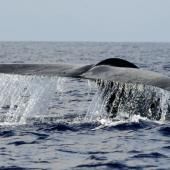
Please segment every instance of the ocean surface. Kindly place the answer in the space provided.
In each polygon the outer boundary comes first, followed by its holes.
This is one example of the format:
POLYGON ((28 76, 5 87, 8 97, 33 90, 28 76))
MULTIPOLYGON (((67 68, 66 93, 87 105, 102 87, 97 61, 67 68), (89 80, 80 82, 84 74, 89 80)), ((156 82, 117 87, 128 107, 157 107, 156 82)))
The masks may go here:
MULTIPOLYGON (((169 114, 167 108, 170 101, 170 92, 163 90, 146 88, 157 96, 161 96, 160 107, 162 114, 160 120, 148 119, 145 117, 133 114, 129 115, 129 110, 132 114, 136 108, 127 109, 126 105, 130 105, 133 101, 122 104, 118 110, 118 115, 116 119, 112 119, 108 117, 105 107, 107 98, 101 97, 101 92, 95 82, 87 80, 59 77, 55 76, 51 77, 45 76, 27 76, 4 74, 0 74, 0 169, 46 169, 65 170, 124 169, 138 169, 161 170, 170 169, 170 121, 165 119, 165 115, 169 114)), ((0 63, 38 63, 43 64, 52 63, 95 64, 104 59, 114 57, 125 59, 134 63, 141 68, 154 71, 170 76, 170 43, 108 43, 86 42, 0 42, 0 63)), ((135 89, 134 101, 138 97, 138 89, 135 89)), ((143 107, 146 103, 141 99, 139 107, 143 107)), ((149 111, 145 109, 143 112, 149 111)))

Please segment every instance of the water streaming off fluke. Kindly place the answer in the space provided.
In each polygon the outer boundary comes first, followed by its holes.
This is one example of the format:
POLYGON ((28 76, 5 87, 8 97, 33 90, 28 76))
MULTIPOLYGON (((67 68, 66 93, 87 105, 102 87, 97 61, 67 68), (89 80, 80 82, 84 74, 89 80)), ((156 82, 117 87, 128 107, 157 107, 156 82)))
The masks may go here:
POLYGON ((102 120, 103 118, 111 120, 125 120, 127 119, 132 120, 134 115, 139 115, 138 116, 152 120, 159 120, 163 121, 165 120, 169 120, 170 110, 170 94, 169 92, 162 89, 150 86, 138 84, 112 82, 110 81, 105 81, 99 80, 96 84, 98 89, 92 101, 88 111, 86 117, 93 119, 96 119, 96 116, 100 116, 102 120))
POLYGON ((153 120, 159 120, 163 121, 169 117, 170 105, 170 96, 169 92, 161 89, 148 86, 132 84, 115 83, 107 81, 101 81, 93 82, 77 79, 67 79, 58 77, 40 76, 26 76, 16 75, 0 74, 0 125, 22 124, 27 123, 29 119, 41 121, 53 121, 57 122, 62 121, 71 123, 88 121, 99 121, 104 120, 113 121, 132 120, 134 115, 138 115, 153 120), (76 107, 77 103, 80 107, 76 107), (70 108, 76 108, 73 110, 70 108))
POLYGON ((0 122, 6 124, 17 124, 15 123, 21 124, 26 123, 26 119, 30 116, 33 117, 40 114, 47 112, 49 101, 49 100, 55 91, 57 86, 56 81, 57 83, 58 78, 30 76, 11 75, 1 74, 0 77, 0 113, 1 111, 0 118, 0 122))

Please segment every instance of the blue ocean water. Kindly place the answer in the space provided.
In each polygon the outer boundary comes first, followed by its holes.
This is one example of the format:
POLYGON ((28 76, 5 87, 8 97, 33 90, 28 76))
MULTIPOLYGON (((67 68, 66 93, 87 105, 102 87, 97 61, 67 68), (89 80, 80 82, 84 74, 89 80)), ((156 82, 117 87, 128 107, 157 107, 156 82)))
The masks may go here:
MULTIPOLYGON (((96 169, 170 169, 170 122, 164 119, 164 114, 160 121, 151 120, 135 115, 124 118, 120 116, 114 121, 108 118, 105 109, 105 104, 98 89, 95 82, 91 82, 87 80, 69 78, 34 76, 27 76, 0 74, 0 169, 55 169, 60 170, 75 169, 75 170, 96 169)), ((39 63, 43 64, 50 63, 70 63, 89 64, 96 63, 106 58, 117 57, 125 59, 134 63, 144 69, 152 70, 170 76, 170 43, 118 43, 72 42, 0 42, 0 63, 39 63)), ((169 102, 170 95, 167 91, 156 89, 155 91, 161 95, 161 109, 167 114, 167 102, 169 102)), ((124 106, 124 110, 119 109, 119 115, 126 115, 128 112, 124 106)))

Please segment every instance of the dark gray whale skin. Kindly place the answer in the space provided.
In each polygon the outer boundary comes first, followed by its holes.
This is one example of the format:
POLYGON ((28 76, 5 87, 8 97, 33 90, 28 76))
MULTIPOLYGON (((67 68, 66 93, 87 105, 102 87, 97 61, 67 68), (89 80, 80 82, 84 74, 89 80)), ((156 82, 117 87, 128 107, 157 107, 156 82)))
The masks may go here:
POLYGON ((36 75, 49 76, 53 76, 70 77, 75 77, 79 76, 83 73, 89 70, 92 66, 93 65, 87 65, 83 66, 79 65, 61 64, 0 64, 0 73, 9 74, 27 75, 36 75))
POLYGON ((99 79, 125 83, 140 84, 148 85, 158 87, 168 91, 170 91, 170 77, 162 75, 162 74, 154 72, 141 69, 139 69, 136 65, 125 60, 124 60, 117 58, 109 58, 111 59, 107 59, 100 62, 95 65, 93 64, 89 65, 59 64, 0 64, 0 73, 8 74, 29 75, 55 76, 68 77, 73 77, 77 78, 77 77, 86 79, 97 80, 99 79))

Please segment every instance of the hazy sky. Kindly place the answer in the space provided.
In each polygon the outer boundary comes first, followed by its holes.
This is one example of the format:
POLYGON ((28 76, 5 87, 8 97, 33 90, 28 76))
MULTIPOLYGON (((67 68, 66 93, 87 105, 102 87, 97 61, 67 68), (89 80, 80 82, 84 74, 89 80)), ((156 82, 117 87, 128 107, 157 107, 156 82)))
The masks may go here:
POLYGON ((114 41, 170 41, 170 0, 0 0, 0 41, 10 41, 8 40, 27 41, 31 40, 34 41, 114 41))

